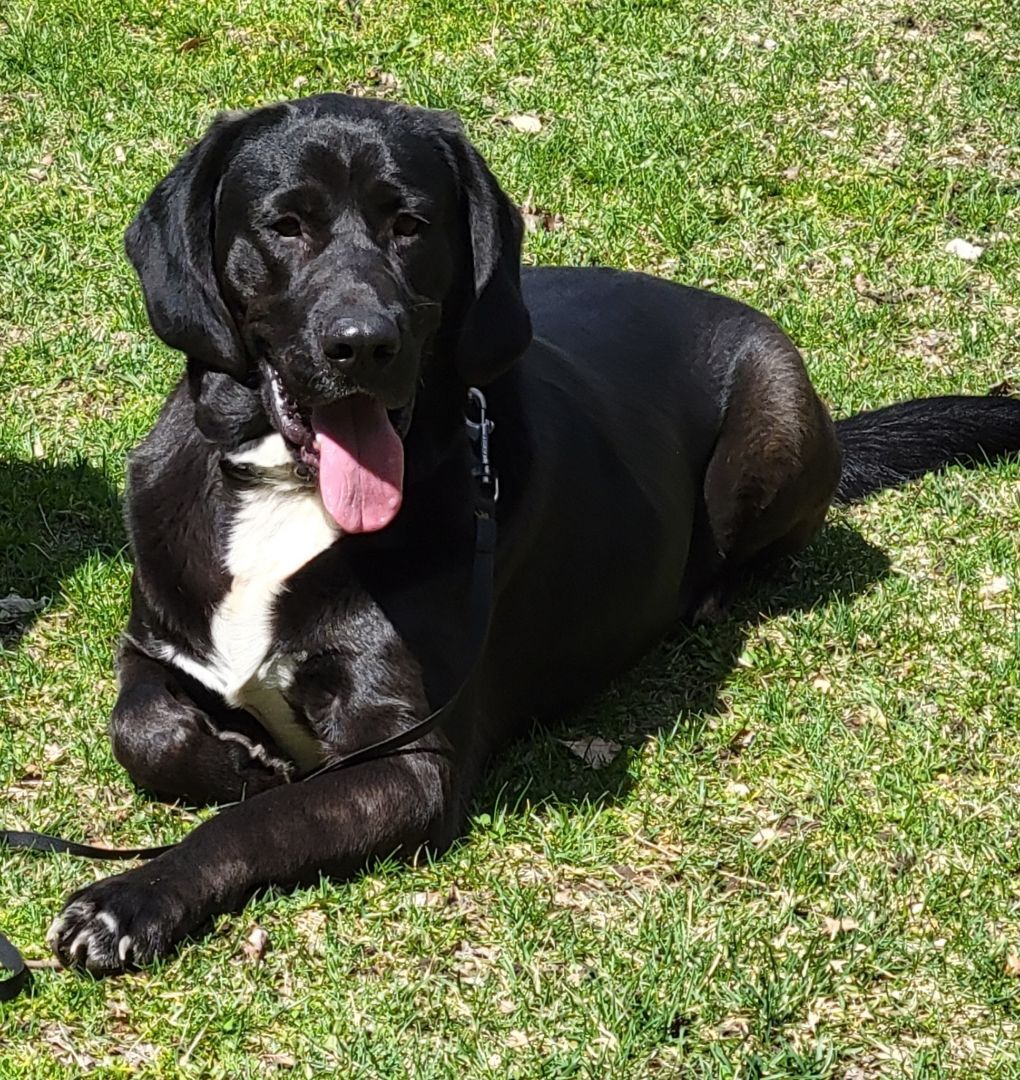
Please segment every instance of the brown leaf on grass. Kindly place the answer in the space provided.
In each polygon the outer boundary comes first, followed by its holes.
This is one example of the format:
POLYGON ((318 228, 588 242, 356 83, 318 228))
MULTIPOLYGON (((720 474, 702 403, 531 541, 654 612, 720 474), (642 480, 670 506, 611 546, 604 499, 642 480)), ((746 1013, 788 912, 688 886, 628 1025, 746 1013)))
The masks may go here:
POLYGON ((139 1040, 117 1048, 115 1052, 133 1072, 144 1066, 150 1064, 158 1058, 160 1051, 158 1047, 151 1043, 139 1040))
POLYGON ((518 132, 526 134, 538 134, 542 129, 543 123, 540 117, 532 113, 523 113, 519 114, 513 114, 501 119, 518 132))
POLYGON ((106 1008, 107 1014, 115 1024, 119 1023, 123 1028, 123 1022, 133 1014, 130 1005, 122 999, 116 998, 109 998, 106 1003, 106 1008))
POLYGON ((720 1037, 724 1039, 746 1038, 750 1031, 750 1025, 746 1018, 738 1016, 734 1016, 726 1019, 720 1024, 717 1030, 720 1037))
POLYGON ((746 727, 740 729, 731 737, 727 747, 722 750, 720 756, 723 760, 739 757, 743 752, 751 747, 757 738, 757 732, 746 727))
POLYGON ((444 894, 435 890, 415 891, 411 896, 411 904, 415 907, 436 907, 445 904, 446 900, 444 894))
POLYGON ((436 908, 456 914, 455 909, 469 907, 471 906, 471 894, 465 897, 454 883, 447 891, 440 891, 431 889, 413 892, 410 896, 410 905, 419 908, 436 908))
POLYGON ((764 827, 750 837, 750 842, 759 847, 764 847, 779 837, 781 834, 777 829, 770 827, 764 827))
POLYGON ((107 1001, 106 1009, 108 1020, 106 1033, 117 1036, 115 1045, 111 1047, 112 1052, 130 1066, 138 1068, 154 1061, 159 1055, 159 1049, 153 1044, 139 1039, 131 1022, 132 1013, 129 1005, 121 1000, 113 999, 107 1001))
MULTIPOLYGON (((23 766, 20 773, 8 789, 8 794, 14 797, 27 795, 48 784, 51 780, 45 779, 46 769, 33 761, 23 766)), ((46 766, 52 766, 61 762, 66 756, 66 750, 57 743, 48 743, 44 745, 43 758, 46 766)), ((51 778, 54 770, 50 769, 51 778)))
POLYGON ((242 27, 227 27, 225 34, 228 41, 244 46, 250 46, 254 40, 254 36, 250 30, 242 27))
POLYGON ((774 38, 762 35, 756 32, 752 32, 742 36, 745 43, 753 47, 760 48, 770 52, 775 50, 779 47, 777 42, 774 38))
POLYGON ((346 92, 355 96, 384 97, 392 95, 399 89, 400 83, 395 75, 376 66, 370 69, 363 79, 354 81, 347 86, 346 92))
POLYGON ((241 950, 245 958, 251 963, 258 964, 263 960, 270 945, 269 935, 263 928, 256 926, 250 933, 244 943, 242 943, 241 950))
POLYGON ((561 230, 564 225, 564 219, 562 215, 527 204, 523 204, 520 208, 526 232, 532 234, 542 231, 549 232, 555 232, 561 230))
POLYGON ((497 949, 487 946, 473 945, 463 940, 459 945, 453 956, 454 962, 452 969, 460 981, 468 985, 481 985, 487 977, 498 954, 497 949))
MULTIPOLYGON (((616 877, 627 885, 632 895, 636 895, 640 892, 658 889, 661 884, 663 877, 666 872, 661 866, 652 867, 648 866, 636 867, 626 864, 612 864, 611 869, 616 877)), ((595 883, 595 888, 601 890, 605 888, 606 883, 595 883)), ((612 880, 608 883, 611 888, 616 886, 616 882, 612 880)))
POLYGON ((1014 977, 1020 977, 1020 955, 1013 951, 1010 951, 1007 956, 1004 965, 1004 972, 1007 976, 1014 977))
POLYGON ((985 582, 978 590, 978 595, 981 600, 986 601, 999 596, 1009 591, 1010 587, 1010 582, 1007 577, 1000 575, 995 575, 985 582))
POLYGON ((264 1064, 278 1068, 291 1069, 298 1067, 298 1060, 292 1055, 286 1052, 272 1051, 266 1051, 259 1054, 259 1058, 264 1064))
POLYGON ((28 763, 23 769, 10 790, 12 794, 20 793, 24 793, 39 786, 43 780, 43 775, 39 766, 33 763, 28 763))
POLYGON ((575 889, 561 888, 555 890, 552 897, 552 906, 582 911, 588 910, 591 906, 591 899, 584 887, 575 889))
POLYGON ((604 768, 613 762, 622 749, 622 744, 595 736, 571 740, 565 739, 557 740, 586 764, 590 769, 597 770, 604 768))
POLYGON ((888 719, 879 707, 870 703, 863 706, 855 712, 846 714, 845 721, 850 729, 857 730, 872 726, 885 730, 890 726, 888 719))
POLYGON ((308 949, 314 956, 320 953, 327 935, 328 917, 326 913, 319 909, 313 907, 300 912, 295 916, 294 925, 305 941, 308 949))
POLYGON ((834 940, 839 934, 853 931, 859 929, 859 925, 855 919, 846 916, 837 918, 832 918, 828 916, 823 916, 822 923, 824 931, 830 940, 834 940))
POLYGON ((880 289, 872 284, 868 278, 862 272, 855 275, 853 284, 856 292, 861 296, 878 304, 898 304, 927 294, 927 287, 917 287, 909 286, 902 289, 880 289))
POLYGON ((209 42, 209 36, 197 35, 186 39, 178 45, 177 52, 183 54, 194 50, 209 42))
POLYGON ((62 1065, 69 1067, 74 1066, 80 1074, 91 1071, 96 1064, 96 1060, 91 1054, 79 1050, 75 1044, 78 1037, 69 1027, 58 1023, 45 1023, 36 1037, 50 1048, 53 1058, 62 1065))
POLYGON ((46 153, 40 158, 37 166, 27 170, 27 174, 30 179, 36 182, 41 182, 46 179, 48 172, 54 161, 54 156, 50 153, 46 153))

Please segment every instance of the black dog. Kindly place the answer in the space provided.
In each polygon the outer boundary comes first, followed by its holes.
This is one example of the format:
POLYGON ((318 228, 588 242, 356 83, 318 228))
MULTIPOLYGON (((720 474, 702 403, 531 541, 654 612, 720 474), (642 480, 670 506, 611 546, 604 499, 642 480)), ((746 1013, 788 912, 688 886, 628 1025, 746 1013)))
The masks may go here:
POLYGON ((129 464, 128 517, 136 569, 111 737, 116 755, 139 785, 169 799, 235 803, 156 860, 78 891, 50 931, 62 961, 106 973, 153 960, 216 913, 238 907, 255 888, 354 873, 373 858, 447 845, 462 826, 465 804, 488 757, 533 722, 567 710, 641 655, 676 622, 710 608, 750 566, 803 547, 821 526, 831 501, 854 499, 950 463, 1020 450, 1020 403, 994 397, 913 401, 833 424, 792 343, 770 319, 732 300, 637 274, 574 267, 520 272, 521 219, 452 116, 331 94, 220 119, 152 194, 126 235, 155 333, 188 357, 187 374, 129 464), (474 457, 463 419, 467 386, 484 386, 496 427, 492 447, 501 483, 495 598, 487 644, 443 726, 400 753, 297 783, 289 782, 343 755, 408 728, 453 694, 464 674, 474 541, 474 457))

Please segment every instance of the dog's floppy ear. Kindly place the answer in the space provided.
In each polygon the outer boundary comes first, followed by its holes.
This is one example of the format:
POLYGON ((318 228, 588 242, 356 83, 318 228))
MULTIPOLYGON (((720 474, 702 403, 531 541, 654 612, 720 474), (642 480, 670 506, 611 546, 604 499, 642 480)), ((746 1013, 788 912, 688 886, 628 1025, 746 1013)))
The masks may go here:
POLYGON ((463 312, 455 360, 460 377, 469 385, 484 385, 508 369, 525 350, 532 337, 531 321, 520 290, 520 263, 523 223, 520 215, 501 188, 481 156, 469 142, 457 118, 451 114, 444 114, 443 136, 457 179, 462 203, 465 207, 473 270, 472 294, 463 312))
POLYGON ((206 134, 156 187, 126 231, 125 250, 140 279, 150 322, 157 335, 168 345, 207 367, 242 379, 247 368, 238 332, 222 297, 213 262, 212 238, 215 206, 220 180, 246 120, 243 114, 218 116, 206 134))

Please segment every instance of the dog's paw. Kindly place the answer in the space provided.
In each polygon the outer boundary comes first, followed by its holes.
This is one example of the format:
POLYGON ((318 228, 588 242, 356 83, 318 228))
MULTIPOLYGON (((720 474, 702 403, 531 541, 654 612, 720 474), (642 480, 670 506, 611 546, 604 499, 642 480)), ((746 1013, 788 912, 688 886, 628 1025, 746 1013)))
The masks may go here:
POLYGON ((184 906, 166 887, 166 882, 149 883, 132 872, 100 881, 73 894, 47 932, 47 942, 64 966, 82 968, 96 975, 108 975, 140 967, 170 952, 175 944, 187 931, 184 921, 184 906))

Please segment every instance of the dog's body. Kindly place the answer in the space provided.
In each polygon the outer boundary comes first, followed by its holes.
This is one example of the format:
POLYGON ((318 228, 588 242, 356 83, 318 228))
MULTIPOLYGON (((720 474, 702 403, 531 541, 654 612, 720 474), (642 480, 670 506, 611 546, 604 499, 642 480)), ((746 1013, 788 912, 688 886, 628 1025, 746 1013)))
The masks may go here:
POLYGON ((449 844, 486 759, 539 718, 555 717, 604 685, 678 621, 708 610, 751 566, 807 544, 834 498, 856 498, 950 462, 1020 450, 1020 403, 999 399, 935 399, 896 406, 834 425, 810 385, 797 350, 771 320, 732 300, 636 274, 566 268, 528 271, 519 285, 519 223, 493 179, 446 117, 331 95, 221 123, 157 190, 128 236, 155 328, 189 357, 189 371, 128 468, 128 517, 136 566, 132 616, 120 664, 121 690, 111 725, 115 753, 138 783, 166 798, 235 803, 155 861, 74 895, 51 933, 59 956, 103 973, 146 961, 259 887, 353 873, 371 858, 449 844), (463 420, 467 384, 486 385, 500 487, 495 598, 486 646, 475 664, 467 632, 473 545, 472 453, 463 420), (468 682, 442 727, 400 754, 291 784, 301 774, 410 726, 451 696, 467 673, 468 682), (381 172, 433 234, 423 239, 402 209, 388 211, 392 235, 349 224, 373 220, 371 169, 381 172), (262 211, 295 171, 317 175, 317 210, 262 211), (271 218, 279 243, 254 227, 271 218), (317 240, 308 220, 332 222, 317 240), (191 239, 176 248, 171 228, 191 239))

